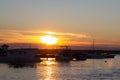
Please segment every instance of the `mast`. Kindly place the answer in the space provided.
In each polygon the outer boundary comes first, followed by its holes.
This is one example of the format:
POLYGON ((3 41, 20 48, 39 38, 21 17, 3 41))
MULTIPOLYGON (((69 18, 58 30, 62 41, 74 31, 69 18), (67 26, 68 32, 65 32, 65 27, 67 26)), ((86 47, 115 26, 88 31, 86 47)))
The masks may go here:
POLYGON ((95 50, 95 40, 93 38, 93 50, 95 50))

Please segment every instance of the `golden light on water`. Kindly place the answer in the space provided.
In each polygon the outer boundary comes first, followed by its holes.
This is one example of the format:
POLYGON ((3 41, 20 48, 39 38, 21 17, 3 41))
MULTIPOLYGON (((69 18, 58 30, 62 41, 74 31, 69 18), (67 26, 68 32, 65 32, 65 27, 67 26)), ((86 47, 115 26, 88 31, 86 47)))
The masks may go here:
POLYGON ((40 75, 40 78, 38 80, 42 80, 42 79, 41 78, 41 76, 42 74, 44 79, 43 80, 52 80, 57 80, 56 77, 55 77, 57 72, 56 71, 57 69, 55 65, 59 65, 58 64, 55 60, 51 59, 47 60, 44 60, 40 63, 37 64, 37 72, 36 72, 39 77, 40 75), (40 67, 43 66, 45 67, 40 67))
POLYGON ((59 39, 55 37, 50 35, 45 35, 47 36, 42 36, 40 39, 41 42, 45 44, 52 45, 52 44, 56 44, 58 40, 59 39))

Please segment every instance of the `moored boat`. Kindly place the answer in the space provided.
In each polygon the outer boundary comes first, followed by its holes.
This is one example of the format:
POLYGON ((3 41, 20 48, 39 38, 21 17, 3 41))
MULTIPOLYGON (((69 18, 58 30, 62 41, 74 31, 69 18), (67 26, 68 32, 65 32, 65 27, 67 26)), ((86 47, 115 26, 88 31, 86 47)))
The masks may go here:
POLYGON ((39 50, 35 48, 26 48, 22 49, 12 49, 0 54, 0 62, 40 62, 41 61, 39 57, 36 57, 36 53, 37 54, 39 50))
POLYGON ((91 53, 87 55, 87 58, 92 59, 97 59, 110 58, 114 58, 115 55, 106 53, 92 53, 94 54, 91 53))
POLYGON ((71 50, 72 49, 68 48, 68 46, 61 46, 65 48, 61 49, 60 49, 58 53, 57 52, 55 59, 56 57, 56 61, 71 61, 73 58, 71 54, 71 50))

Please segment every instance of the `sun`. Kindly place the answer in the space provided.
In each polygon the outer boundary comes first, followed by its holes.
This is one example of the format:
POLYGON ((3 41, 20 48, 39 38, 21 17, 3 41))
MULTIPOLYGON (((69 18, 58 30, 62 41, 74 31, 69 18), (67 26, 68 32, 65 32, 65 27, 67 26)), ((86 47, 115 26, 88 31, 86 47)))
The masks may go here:
POLYGON ((40 41, 45 44, 52 45, 52 44, 56 44, 58 40, 57 38, 50 35, 48 35, 40 37, 40 41))

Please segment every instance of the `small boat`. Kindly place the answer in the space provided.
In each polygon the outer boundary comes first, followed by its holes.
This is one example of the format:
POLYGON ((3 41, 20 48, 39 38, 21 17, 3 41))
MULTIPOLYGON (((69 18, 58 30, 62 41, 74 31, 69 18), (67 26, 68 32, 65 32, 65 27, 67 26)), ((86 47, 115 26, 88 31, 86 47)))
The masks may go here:
POLYGON ((114 58, 116 56, 114 54, 104 53, 101 54, 105 57, 103 58, 114 58))
POLYGON ((105 57, 103 55, 95 53, 88 53, 87 58, 90 59, 103 59, 105 57))
POLYGON ((94 54, 91 53, 87 55, 87 58, 93 59, 97 59, 110 58, 114 58, 115 55, 106 53, 92 53, 94 54))
POLYGON ((71 50, 72 49, 68 48, 68 46, 61 46, 65 48, 58 50, 60 51, 56 54, 55 59, 56 57, 56 61, 71 61, 73 58, 71 54, 71 50))

